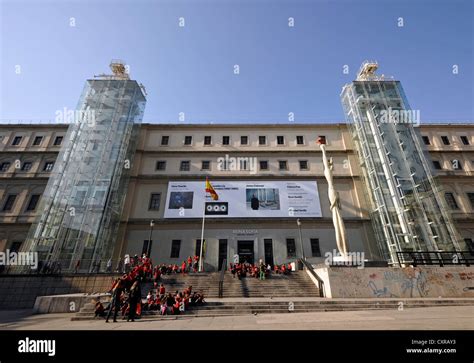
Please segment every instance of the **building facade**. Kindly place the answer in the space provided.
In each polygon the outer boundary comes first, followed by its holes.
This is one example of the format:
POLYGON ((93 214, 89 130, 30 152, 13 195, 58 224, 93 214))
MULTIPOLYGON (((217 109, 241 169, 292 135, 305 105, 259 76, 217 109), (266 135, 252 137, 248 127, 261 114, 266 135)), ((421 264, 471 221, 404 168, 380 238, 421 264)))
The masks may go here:
MULTIPOLYGON (((225 258, 231 262, 236 254, 250 262, 262 259, 271 264, 292 261, 303 255, 314 263, 324 262, 325 253, 337 250, 323 169, 320 150, 316 143, 318 137, 325 136, 327 141, 327 154, 333 159, 335 184, 340 196, 342 213, 346 226, 350 251, 364 252, 367 259, 376 260, 383 259, 371 221, 370 204, 365 191, 365 182, 350 130, 346 124, 267 124, 243 125, 221 124, 141 124, 119 227, 114 243, 112 257, 114 264, 126 253, 134 255, 149 251, 155 262, 180 263, 190 255, 199 254, 202 222, 202 215, 188 215, 186 210, 174 210, 170 188, 180 184, 196 182, 195 197, 201 192, 204 199, 206 176, 221 197, 227 192, 220 186, 239 182, 249 185, 281 184, 286 186, 317 182, 309 194, 315 204, 319 204, 320 213, 306 216, 281 208, 281 214, 271 211, 259 217, 206 215, 204 234, 204 264, 206 270, 217 269, 225 258)), ((38 206, 49 179, 55 175, 54 166, 67 132, 67 125, 0 125, 0 251, 23 249, 31 226, 40 210, 38 206)), ((467 248, 473 248, 474 228, 474 124, 424 124, 419 127, 420 145, 430 156, 431 171, 436 178, 456 230, 467 248)), ((275 204, 273 191, 265 192, 261 204, 270 210, 275 204)), ((94 261, 90 261, 81 271, 87 272, 94 261)), ((101 269, 106 267, 105 257, 100 257, 101 269)))

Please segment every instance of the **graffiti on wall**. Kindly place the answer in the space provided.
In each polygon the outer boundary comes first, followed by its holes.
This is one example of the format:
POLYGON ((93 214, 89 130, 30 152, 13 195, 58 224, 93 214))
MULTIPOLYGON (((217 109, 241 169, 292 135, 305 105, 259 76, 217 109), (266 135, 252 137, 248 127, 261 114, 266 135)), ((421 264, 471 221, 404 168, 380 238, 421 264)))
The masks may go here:
POLYGON ((341 268, 330 268, 328 272, 333 297, 368 297, 389 298, 394 297, 399 298, 448 297, 474 297, 474 267, 448 267, 424 266, 422 267, 388 268, 367 268, 363 269, 341 268))

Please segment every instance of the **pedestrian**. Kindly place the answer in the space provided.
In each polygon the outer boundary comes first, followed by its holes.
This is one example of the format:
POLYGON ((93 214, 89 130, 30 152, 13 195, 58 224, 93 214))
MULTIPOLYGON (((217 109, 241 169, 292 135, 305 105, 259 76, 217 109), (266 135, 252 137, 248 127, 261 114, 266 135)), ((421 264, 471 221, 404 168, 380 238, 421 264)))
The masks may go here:
POLYGON ((112 260, 110 257, 109 260, 107 262, 106 267, 106 271, 107 273, 111 273, 112 271, 112 260))
POLYGON ((81 262, 79 258, 76 263, 74 273, 78 273, 80 266, 81 262))
POLYGON ((135 318, 138 305, 141 301, 141 291, 140 284, 138 280, 136 280, 133 284, 130 290, 129 297, 129 314, 127 320, 128 321, 135 321, 135 318))
POLYGON ((112 312, 114 309, 113 322, 117 322, 116 317, 117 319, 117 315, 120 310, 121 306, 121 296, 124 290, 124 283, 122 279, 119 279, 116 283, 113 289, 112 299, 110 305, 106 320, 106 323, 108 323, 110 317, 112 312))

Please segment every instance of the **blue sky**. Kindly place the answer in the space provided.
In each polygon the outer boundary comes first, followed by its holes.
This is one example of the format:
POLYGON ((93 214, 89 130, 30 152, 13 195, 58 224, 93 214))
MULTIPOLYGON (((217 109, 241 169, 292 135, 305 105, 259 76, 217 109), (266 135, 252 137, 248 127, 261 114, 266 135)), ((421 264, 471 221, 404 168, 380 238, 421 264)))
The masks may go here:
POLYGON ((423 122, 474 122, 473 65, 474 21, 473 0, 376 0, 372 1, 338 0, 327 1, 279 0, 168 0, 164 1, 124 0, 118 1, 0 0, 0 122, 12 119, 54 120, 56 111, 64 108, 75 109, 86 78, 109 71, 108 64, 112 58, 123 59, 130 67, 132 77, 145 85, 148 93, 144 122, 178 122, 179 112, 185 112, 185 122, 245 123, 258 122, 286 122, 289 112, 295 113, 295 122, 339 122, 345 120, 339 97, 343 85, 353 80, 362 61, 369 59, 379 61, 379 72, 401 80, 412 109, 419 109, 423 122), (288 27, 288 17, 294 17, 295 27, 288 27), (184 17, 185 27, 178 27, 179 17, 184 17), (459 74, 452 74, 453 65, 459 66, 459 74), (403 17, 404 27, 398 27, 398 17, 403 17), (234 65, 239 65, 241 74, 234 74, 234 65), (349 74, 343 74, 343 65, 349 65, 349 74), (70 26, 70 17, 75 18, 75 27, 70 26))

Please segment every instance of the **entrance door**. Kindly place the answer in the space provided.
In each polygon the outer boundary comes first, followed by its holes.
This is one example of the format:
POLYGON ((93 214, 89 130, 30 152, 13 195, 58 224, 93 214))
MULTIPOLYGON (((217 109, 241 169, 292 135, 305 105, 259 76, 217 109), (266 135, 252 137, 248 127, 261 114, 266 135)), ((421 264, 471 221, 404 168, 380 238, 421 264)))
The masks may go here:
POLYGON ((273 252, 272 239, 264 239, 264 245, 265 263, 266 265, 270 264, 273 268, 274 263, 273 256, 273 252))
POLYGON ((224 259, 228 258, 227 257, 227 239, 219 239, 219 243, 218 260, 218 270, 221 270, 224 259))
POLYGON ((249 263, 253 264, 254 262, 254 241, 252 240, 249 241, 247 240, 243 241, 238 241, 238 253, 240 261, 240 263, 249 263))

